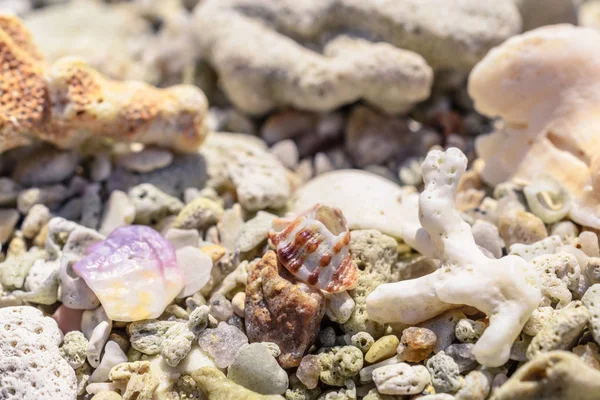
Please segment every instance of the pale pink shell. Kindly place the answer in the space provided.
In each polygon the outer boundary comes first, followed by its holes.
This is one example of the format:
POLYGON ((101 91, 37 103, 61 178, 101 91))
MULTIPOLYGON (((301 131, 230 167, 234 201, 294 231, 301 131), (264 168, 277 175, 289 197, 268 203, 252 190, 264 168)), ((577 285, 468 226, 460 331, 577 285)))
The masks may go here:
POLYGON ((330 292, 339 292, 354 288, 357 280, 356 270, 349 251, 350 233, 341 210, 323 205, 317 204, 310 209, 294 218, 282 218, 273 220, 273 228, 280 232, 269 231, 269 237, 276 249, 279 261, 297 278, 320 289, 330 292))
POLYGON ((183 275, 177 263, 174 247, 156 231, 149 227, 133 225, 115 229, 104 241, 94 244, 87 249, 88 255, 73 265, 74 273, 83 278, 99 299, 110 319, 121 321, 133 321, 159 317, 184 286, 183 275))

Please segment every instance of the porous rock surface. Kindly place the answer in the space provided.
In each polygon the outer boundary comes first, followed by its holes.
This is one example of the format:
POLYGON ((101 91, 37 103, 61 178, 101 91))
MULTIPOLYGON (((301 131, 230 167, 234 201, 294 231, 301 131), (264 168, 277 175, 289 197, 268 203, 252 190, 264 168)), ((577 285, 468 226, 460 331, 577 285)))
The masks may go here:
POLYGON ((56 323, 53 319, 43 316, 42 312, 32 307, 9 307, 0 309, 0 320, 2 324, 0 331, 0 398, 7 400, 36 400, 40 399, 57 400, 75 400, 77 386, 75 372, 60 355, 58 346, 62 339, 62 335, 56 323))
POLYGON ((389 112, 399 112, 428 97, 433 75, 432 70, 454 69, 466 72, 492 47, 520 30, 520 15, 512 2, 469 0, 448 1, 438 0, 415 0, 366 2, 359 0, 318 0, 298 2, 291 0, 273 2, 268 0, 209 0, 201 3, 194 11, 199 53, 217 70, 226 93, 237 107, 249 113, 262 114, 278 106, 290 105, 303 109, 326 111, 357 100, 363 99, 389 112))

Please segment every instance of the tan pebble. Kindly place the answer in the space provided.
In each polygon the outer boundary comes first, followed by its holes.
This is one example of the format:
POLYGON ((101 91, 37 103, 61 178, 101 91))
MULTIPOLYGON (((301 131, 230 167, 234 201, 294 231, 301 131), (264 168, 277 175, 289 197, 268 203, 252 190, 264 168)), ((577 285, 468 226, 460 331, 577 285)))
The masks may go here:
POLYGON ((416 362, 420 362, 429 356, 435 347, 437 340, 436 334, 432 331, 426 328, 411 327, 404 330, 401 337, 401 345, 397 347, 398 356, 401 361, 416 362))
POLYGON ((121 395, 120 396, 117 392, 109 391, 103 391, 98 393, 91 398, 91 400, 121 400, 123 399, 121 395))
POLYGON ((209 256, 213 262, 213 264, 220 260, 226 253, 226 249, 222 246, 214 244, 211 244, 203 246, 200 249, 203 253, 209 256))
POLYGON ((508 249, 514 243, 531 244, 540 240, 548 236, 547 230, 542 220, 533 214, 525 211, 518 210, 508 215, 502 215, 498 220, 498 227, 500 235, 505 242, 508 249))
POLYGON ((396 352, 398 346, 400 342, 396 336, 392 335, 387 335, 377 340, 371 347, 365 356, 365 361, 370 363, 374 363, 388 358, 393 356, 396 352))
POLYGON ((48 234, 48 228, 49 224, 47 223, 43 225, 38 233, 35 237, 33 241, 34 245, 41 248, 44 247, 48 234))
POLYGON ((572 349, 572 352, 580 357, 585 364, 597 370, 600 370, 600 355, 598 351, 598 346, 594 342, 590 342, 584 345, 579 345, 572 349))
POLYGON ((22 255, 26 253, 27 247, 24 239, 20 236, 15 236, 10 242, 6 254, 6 258, 13 257, 17 257, 22 255))
POLYGON ((232 302, 232 308, 234 313, 238 316, 244 318, 245 302, 246 296, 244 292, 238 292, 232 299, 231 304, 232 302))

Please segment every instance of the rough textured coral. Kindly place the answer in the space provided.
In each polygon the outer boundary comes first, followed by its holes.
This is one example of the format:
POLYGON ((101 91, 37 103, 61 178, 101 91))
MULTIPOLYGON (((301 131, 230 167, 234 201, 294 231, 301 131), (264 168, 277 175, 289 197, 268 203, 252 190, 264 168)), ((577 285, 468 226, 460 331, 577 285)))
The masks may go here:
POLYGON ((382 336, 385 330, 385 326, 370 318, 367 312, 366 297, 380 284, 394 281, 393 266, 398 257, 397 242, 391 237, 383 234, 376 230, 354 230, 351 235, 350 250, 354 262, 357 266, 358 279, 356 288, 348 292, 355 302, 355 307, 348 321, 341 326, 346 333, 356 333, 365 331, 376 338, 382 336))
POLYGON ((487 314, 490 319, 490 326, 479 339, 473 351, 478 361, 484 365, 497 366, 505 363, 508 359, 511 346, 527 319, 538 305, 541 297, 537 276, 531 266, 520 257, 508 256, 498 259, 488 258, 476 245, 469 225, 463 221, 453 205, 458 182, 466 168, 467 159, 458 149, 452 148, 443 153, 436 150, 429 153, 422 166, 425 188, 419 199, 419 215, 422 226, 418 231, 417 239, 425 243, 424 248, 432 250, 434 256, 443 260, 439 270, 419 278, 380 286, 367 298, 367 310, 371 318, 381 322, 399 322, 413 324, 426 320, 460 304, 470 305, 487 314))
POLYGON ((270 251, 265 254, 260 262, 249 265, 248 280, 246 291, 245 321, 247 334, 251 343, 256 342, 270 341, 275 343, 281 348, 281 354, 277 361, 284 367, 291 367, 299 365, 303 355, 316 338, 325 309, 325 300, 320 291, 295 280, 282 266, 278 264, 275 252, 270 251))
POLYGON ((423 1, 415 0, 368 2, 357 0, 321 0, 299 3, 292 0, 274 2, 266 0, 212 0, 202 2, 195 10, 197 37, 201 52, 218 72, 226 92, 236 106, 248 112, 260 114, 278 106, 287 105, 313 110, 329 110, 362 98, 390 112, 402 111, 428 97, 433 74, 427 62, 437 69, 456 69, 467 71, 491 48, 520 29, 519 13, 511 2, 463 0, 449 2, 434 0, 423 1), (421 52, 422 57, 412 51, 421 52))
POLYGON ((264 142, 253 136, 218 132, 211 134, 202 150, 202 154, 206 157, 210 179, 207 185, 219 189, 229 189, 234 186, 240 205, 245 209, 253 211, 268 208, 280 208, 285 205, 290 195, 290 186, 287 179, 285 169, 275 156, 269 153, 264 142))
POLYGON ((99 136, 118 140, 133 141, 170 147, 183 152, 188 152, 201 144, 208 132, 204 124, 204 119, 207 108, 207 100, 201 91, 194 87, 183 85, 179 85, 166 89, 157 89, 145 83, 133 81, 116 81, 108 79, 90 67, 81 59, 66 57, 57 61, 49 69, 47 75, 49 94, 52 101, 51 115, 51 128, 46 130, 40 135, 42 139, 50 141, 60 147, 72 147, 79 144, 88 136, 99 136))
POLYGON ((77 396, 76 391, 77 385, 74 371, 65 360, 60 357, 58 345, 61 340, 61 333, 55 321, 50 318, 43 316, 42 312, 32 307, 8 307, 0 309, 0 318, 2 325, 0 332, 0 398, 8 400, 35 399, 62 400, 75 400, 77 396))
POLYGON ((353 346, 331 347, 318 355, 321 367, 320 378, 323 383, 334 386, 343 386, 347 380, 357 375, 363 366, 363 355, 361 350, 353 346))
POLYGON ((201 144, 208 132, 204 120, 207 110, 207 100, 200 90, 192 86, 180 85, 165 89, 158 89, 141 82, 129 81, 116 81, 106 78, 81 59, 70 57, 61 58, 46 70, 43 65, 27 30, 19 20, 13 17, 2 17, 0 28, 0 39, 2 72, 0 132, 0 152, 11 148, 30 143, 33 136, 51 142, 61 148, 78 146, 90 137, 100 137, 123 141, 134 141, 171 147, 183 152, 189 152, 201 144))
POLYGON ((489 135, 477 139, 478 154, 486 162, 481 176, 485 181, 494 185, 512 178, 532 181, 545 175, 549 175, 569 190, 575 199, 570 211, 571 219, 586 226, 600 228, 600 199, 590 184, 599 172, 593 161, 600 150, 600 142, 598 138, 599 101, 596 88, 600 71, 597 55, 593 51, 600 37, 600 33, 590 28, 574 27, 570 25, 556 25, 536 29, 510 39, 489 53, 473 70, 469 79, 469 93, 474 100, 476 109, 486 115, 503 117, 506 126, 489 135))

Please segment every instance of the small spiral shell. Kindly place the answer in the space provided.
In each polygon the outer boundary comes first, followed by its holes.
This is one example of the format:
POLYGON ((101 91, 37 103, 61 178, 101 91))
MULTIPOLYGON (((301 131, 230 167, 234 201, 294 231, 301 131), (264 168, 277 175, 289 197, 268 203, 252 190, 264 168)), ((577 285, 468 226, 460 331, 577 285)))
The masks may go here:
POLYGON ((349 251, 350 233, 341 210, 323 205, 317 204, 310 209, 294 218, 278 218, 273 221, 273 229, 269 233, 269 237, 276 249, 279 261, 297 278, 301 280, 328 292, 339 292, 354 288, 357 280, 356 270, 349 251))

